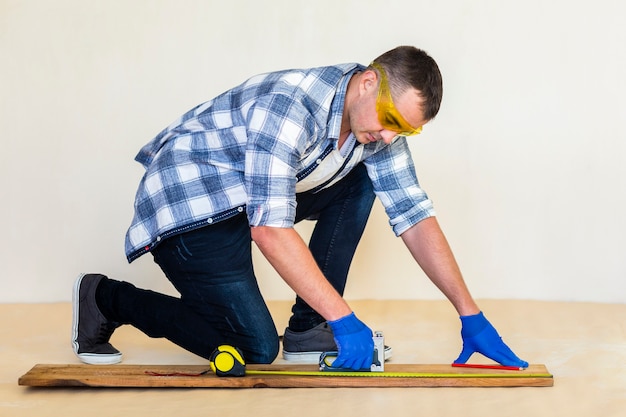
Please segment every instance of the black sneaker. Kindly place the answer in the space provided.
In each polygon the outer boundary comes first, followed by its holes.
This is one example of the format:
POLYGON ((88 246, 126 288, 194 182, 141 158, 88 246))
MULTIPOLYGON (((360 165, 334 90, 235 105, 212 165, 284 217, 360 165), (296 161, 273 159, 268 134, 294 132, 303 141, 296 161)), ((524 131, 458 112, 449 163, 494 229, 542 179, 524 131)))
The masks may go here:
MULTIPOLYGON (((301 332, 295 332, 287 328, 284 333, 283 340, 283 358, 288 361, 303 363, 319 364, 320 355, 324 352, 337 351, 337 348, 331 328, 325 322, 309 330, 301 332)), ((392 355, 392 348, 385 345, 384 354, 385 361, 389 360, 392 355)))
POLYGON ((104 276, 99 274, 81 274, 75 281, 73 292, 73 319, 72 342, 74 351, 81 361, 88 364, 116 364, 122 360, 122 354, 109 343, 110 337, 119 324, 107 320, 97 307, 95 296, 96 288, 104 276))

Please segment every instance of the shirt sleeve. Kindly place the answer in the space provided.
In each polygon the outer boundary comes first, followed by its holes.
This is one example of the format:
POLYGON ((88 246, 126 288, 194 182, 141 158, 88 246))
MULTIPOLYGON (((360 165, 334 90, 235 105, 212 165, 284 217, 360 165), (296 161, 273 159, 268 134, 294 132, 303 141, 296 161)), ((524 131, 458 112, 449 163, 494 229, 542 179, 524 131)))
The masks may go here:
POLYGON ((369 157, 364 161, 373 185, 375 193, 380 199, 389 218, 389 223, 398 237, 408 229, 422 220, 435 215, 435 211, 432 202, 419 184, 411 154, 405 137, 398 137, 388 146, 369 157))
POLYGON ((259 98, 247 113, 247 129, 248 139, 245 160, 245 182, 248 199, 247 204, 248 221, 251 226, 293 227, 295 221, 296 205, 295 187, 298 162, 305 149, 314 129, 314 120, 310 113, 297 101, 285 94, 271 94, 259 98))

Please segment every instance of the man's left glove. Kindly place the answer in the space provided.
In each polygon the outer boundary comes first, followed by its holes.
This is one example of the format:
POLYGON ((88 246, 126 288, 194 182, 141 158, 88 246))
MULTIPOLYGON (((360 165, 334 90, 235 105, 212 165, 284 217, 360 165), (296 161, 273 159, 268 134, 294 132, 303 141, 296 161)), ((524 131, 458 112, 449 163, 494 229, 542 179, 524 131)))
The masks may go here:
POLYGON ((473 353, 477 352, 505 366, 513 366, 523 368, 528 368, 528 362, 522 360, 516 356, 508 346, 504 343, 496 330, 484 316, 482 312, 478 314, 469 316, 461 316, 462 327, 461 334, 463 341, 463 348, 461 354, 453 363, 465 364, 473 353))
POLYGON ((338 355, 332 366, 339 368, 349 368, 356 371, 371 368, 374 349, 374 345, 371 329, 357 318, 353 312, 352 313, 337 320, 328 322, 333 332, 336 344, 338 348, 338 355))

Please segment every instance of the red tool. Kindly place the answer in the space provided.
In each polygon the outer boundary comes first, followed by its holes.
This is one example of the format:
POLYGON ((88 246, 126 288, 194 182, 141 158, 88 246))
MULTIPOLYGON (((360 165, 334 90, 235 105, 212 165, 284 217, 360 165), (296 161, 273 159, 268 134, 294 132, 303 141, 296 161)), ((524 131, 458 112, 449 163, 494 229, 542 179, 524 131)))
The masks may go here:
POLYGON ((473 368, 484 369, 509 370, 517 370, 515 371, 523 370, 524 368, 512 366, 494 365, 471 364, 452 363, 452 365, 450 366, 457 367, 473 368))

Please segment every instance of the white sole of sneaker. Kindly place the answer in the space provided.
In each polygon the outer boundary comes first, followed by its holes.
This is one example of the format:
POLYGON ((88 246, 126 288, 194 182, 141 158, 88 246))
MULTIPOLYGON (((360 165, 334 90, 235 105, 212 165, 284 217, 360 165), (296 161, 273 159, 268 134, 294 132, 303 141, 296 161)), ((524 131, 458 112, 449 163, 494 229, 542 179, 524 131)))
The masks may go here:
POLYGON ((76 279, 73 287, 72 300, 73 311, 72 330, 72 334, 71 339, 74 352, 78 355, 78 350, 79 346, 76 340, 78 335, 78 326, 79 304, 79 291, 80 285, 85 274, 84 273, 79 275, 76 279))
MULTIPOLYGON (((283 350, 282 354, 284 359, 291 362, 295 363, 306 364, 319 364, 320 357, 323 352, 289 352, 283 350)), ((385 362, 392 358, 392 348, 388 346, 385 346, 384 354, 385 358, 385 362)))
POLYGON ((296 363, 307 364, 319 364, 320 357, 323 352, 291 352, 283 351, 283 358, 288 361, 296 363))
POLYGON ((71 338, 73 350, 76 355, 83 363, 96 365, 101 364, 116 364, 122 362, 122 353, 112 355, 102 354, 90 354, 86 353, 80 354, 78 352, 79 346, 76 340, 78 336, 79 297, 79 291, 82 280, 86 274, 82 273, 77 278, 74 284, 72 296, 73 315, 72 322, 72 338, 71 338))
POLYGON ((93 365, 111 365, 116 364, 121 362, 122 358, 122 354, 114 354, 110 355, 104 354, 90 354, 87 353, 83 354, 77 354, 78 357, 83 363, 93 365))

